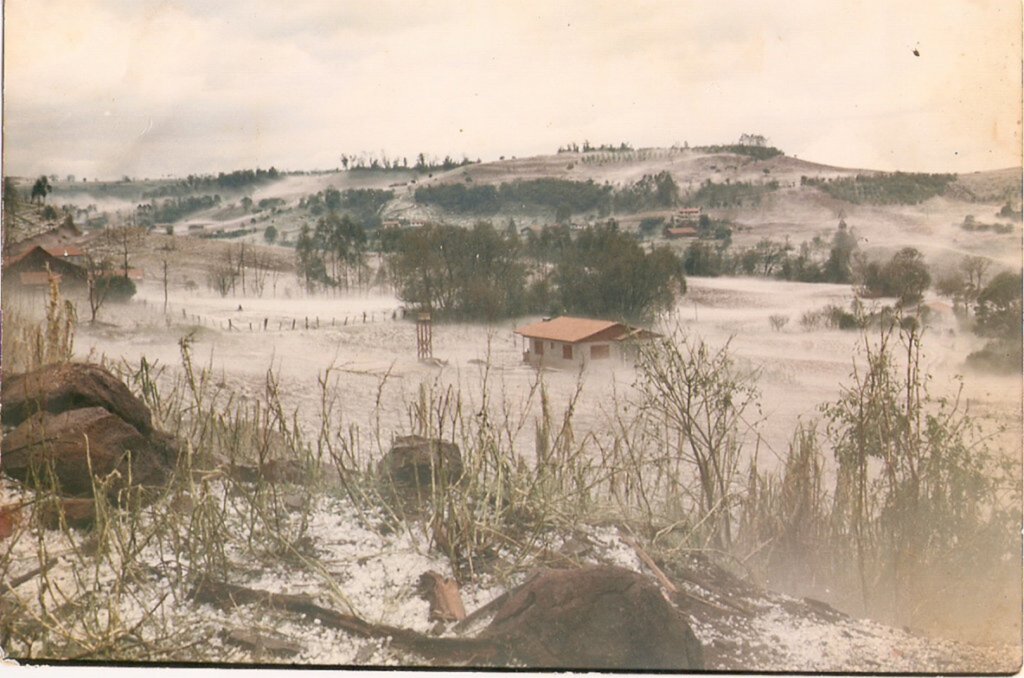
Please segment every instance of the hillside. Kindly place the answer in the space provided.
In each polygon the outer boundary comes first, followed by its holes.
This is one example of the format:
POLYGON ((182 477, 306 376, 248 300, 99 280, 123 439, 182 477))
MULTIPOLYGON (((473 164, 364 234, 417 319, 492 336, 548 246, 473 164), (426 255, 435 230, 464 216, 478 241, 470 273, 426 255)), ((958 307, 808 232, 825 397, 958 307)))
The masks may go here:
MULTIPOLYGON (((413 225, 426 222, 444 222, 468 225, 482 218, 502 225, 514 220, 518 227, 556 224, 558 215, 552 199, 546 204, 502 201, 482 211, 452 209, 417 198, 417 191, 451 189, 470 196, 486 188, 494 191, 523 182, 569 190, 591 183, 610 197, 628 190, 646 177, 670 175, 678 191, 678 205, 697 204, 713 219, 732 224, 734 244, 747 247, 766 237, 795 244, 818 237, 828 238, 841 216, 853 228, 868 256, 885 256, 901 246, 915 246, 940 269, 950 267, 966 254, 980 255, 1007 269, 1019 265, 1021 238, 1019 222, 1007 233, 965 231, 960 226, 969 215, 981 222, 1000 222, 999 211, 1007 204, 1020 209, 1020 169, 975 172, 954 177, 938 193, 898 194, 886 204, 844 199, 867 178, 885 175, 868 170, 836 167, 783 155, 762 159, 730 152, 672 148, 654 148, 623 151, 571 152, 470 164, 445 171, 381 170, 355 169, 314 173, 275 173, 254 178, 240 171, 219 177, 108 182, 56 181, 48 203, 71 214, 76 224, 86 230, 136 219, 152 221, 156 231, 262 244, 267 227, 277 230, 277 245, 294 243, 303 225, 314 226, 322 211, 307 202, 330 191, 378 191, 384 198, 379 207, 354 214, 357 219, 413 225)), ((568 212, 573 223, 590 223, 611 216, 627 231, 635 231, 642 220, 670 220, 675 210, 670 206, 623 207, 614 203, 611 207, 568 212)), ((19 214, 20 223, 11 233, 13 243, 58 221, 39 218, 38 207, 19 214)), ((19 180, 24 194, 30 182, 19 180)))
MULTIPOLYGON (((925 553, 913 570, 897 571, 885 539, 872 540, 855 573, 848 535, 830 530, 837 513, 843 439, 827 416, 856 384, 875 328, 854 331, 828 319, 862 302, 871 312, 889 299, 861 299, 850 282, 796 281, 733 271, 719 277, 687 271, 686 292, 648 326, 683 347, 692 339, 731 358, 707 373, 750 382, 750 420, 729 427, 734 514, 716 514, 733 536, 716 534, 690 503, 700 487, 688 450, 675 451, 660 422, 639 415, 660 401, 630 360, 588 365, 581 371, 530 367, 517 327, 540 320, 541 313, 490 321, 434 321, 429 359, 421 359, 409 301, 382 270, 391 262, 371 238, 365 267, 317 286, 302 277, 296 235, 336 211, 373 231, 398 226, 418 238, 417 224, 432 220, 467 225, 483 217, 501 227, 553 224, 558 199, 583 207, 563 218, 572 226, 614 218, 625 233, 694 204, 732 231, 733 253, 767 238, 796 246, 818 236, 825 249, 842 217, 872 259, 909 244, 924 252, 933 276, 972 253, 996 262, 989 271, 1020 268, 1020 226, 1002 208, 1020 209, 1012 169, 964 176, 890 175, 818 165, 782 155, 761 160, 726 152, 652 149, 617 153, 568 153, 469 165, 437 173, 354 170, 313 174, 234 173, 218 177, 88 184, 57 181, 45 205, 22 203, 5 222, 15 252, 34 244, 79 244, 84 254, 118 267, 126 255, 138 291, 93 310, 89 292, 69 275, 61 290, 70 303, 46 325, 46 292, 4 282, 5 378, 48 357, 36 354, 50 339, 65 358, 106 363, 149 405, 154 420, 200 456, 158 500, 140 510, 113 510, 95 531, 41 529, 31 490, 5 476, 0 486, 0 589, 0 645, 14 657, 258 662, 279 660, 329 664, 454 664, 456 657, 421 656, 380 634, 439 634, 443 644, 475 640, 433 618, 417 587, 426 571, 457 577, 467 612, 485 609, 542 567, 617 565, 649 579, 687 619, 714 671, 1011 671, 1020 663, 1019 507, 1003 494, 1020 484, 1020 373, 974 371, 966 358, 988 344, 932 286, 922 300, 929 310, 921 361, 936 402, 966 403, 979 438, 990 450, 992 478, 967 475, 995 506, 925 553), (425 513, 397 499, 379 470, 394 441, 419 431, 460 445, 466 484, 425 513), (195 598, 195 578, 213 573, 251 598, 313 605, 330 620, 346 610, 370 624, 371 638, 315 623, 323 619, 256 603, 221 611, 195 598), (483 187, 485 214, 461 209, 464 187, 483 187), (95 590, 120 592, 104 599, 111 622, 93 619, 95 590), (650 205, 667 178, 679 189, 668 205, 650 205), (136 544, 123 562, 105 561, 114 545, 136 544), (801 485, 796 514, 788 498, 791 477, 801 485), (275 467, 297 475, 254 482, 275 467), (149 222, 153 228, 112 228, 149 222)), ((665 243, 683 253, 694 243, 647 227, 642 249, 665 243)), ((882 503, 872 507, 871 530, 886 528, 882 503)), ((610 253, 633 240, 617 233, 610 253)), ((747 391, 716 402, 746 402, 747 391)))

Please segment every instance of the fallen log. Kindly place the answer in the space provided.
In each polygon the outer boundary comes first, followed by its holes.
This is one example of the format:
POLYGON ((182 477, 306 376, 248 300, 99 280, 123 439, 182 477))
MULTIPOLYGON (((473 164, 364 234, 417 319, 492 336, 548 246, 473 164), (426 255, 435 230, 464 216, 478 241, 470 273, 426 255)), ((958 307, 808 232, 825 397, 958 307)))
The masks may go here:
POLYGON ((511 664, 536 668, 619 669, 642 670, 660 669, 685 670, 704 668, 701 644, 679 612, 662 597, 662 591, 645 577, 622 567, 601 566, 570 570, 541 570, 511 592, 498 608, 491 623, 477 637, 434 637, 413 630, 374 623, 315 604, 309 595, 278 594, 210 580, 199 583, 190 595, 194 600, 223 606, 259 604, 302 615, 325 626, 365 638, 384 640, 396 649, 422 657, 439 665, 505 666, 511 664))
POLYGON ((199 583, 190 594, 194 600, 224 607, 251 604, 260 604, 302 615, 319 621, 324 626, 344 631, 360 637, 378 639, 388 639, 393 647, 433 660, 449 664, 488 664, 501 659, 500 645, 491 639, 459 638, 436 638, 408 629, 369 622, 354 615, 346 614, 316 604, 310 596, 303 594, 279 594, 227 583, 206 580, 199 583))

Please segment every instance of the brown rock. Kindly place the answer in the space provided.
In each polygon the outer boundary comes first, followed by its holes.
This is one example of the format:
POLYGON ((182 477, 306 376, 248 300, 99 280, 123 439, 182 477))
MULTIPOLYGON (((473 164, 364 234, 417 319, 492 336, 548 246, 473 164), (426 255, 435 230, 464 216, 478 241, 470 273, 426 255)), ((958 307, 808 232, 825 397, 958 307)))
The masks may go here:
POLYGON ((442 440, 413 435, 397 438, 381 463, 380 468, 382 475, 399 484, 418 484, 430 486, 432 468, 436 474, 447 473, 447 477, 452 483, 462 477, 463 469, 461 454, 457 445, 442 440))
POLYGON ((617 669, 639 670, 698 670, 703 668, 702 648, 683 616, 665 599, 656 585, 639 574, 619 567, 596 566, 580 569, 542 571, 512 593, 480 637, 497 640, 508 658, 533 668, 617 669))
POLYGON ((134 396, 120 380, 103 367, 86 363, 66 363, 44 367, 28 373, 13 376, 4 380, 0 400, 3 404, 1 415, 4 425, 17 426, 36 413, 47 412, 54 414, 82 408, 101 407, 123 419, 145 436, 152 431, 151 413, 142 400, 134 396))
POLYGON ((42 480, 39 471, 51 463, 62 494, 88 496, 92 494, 92 480, 89 474, 90 459, 94 476, 101 478, 116 470, 121 476, 112 483, 110 490, 113 496, 127 485, 161 485, 168 477, 175 453, 173 442, 168 435, 156 432, 147 437, 118 416, 101 407, 91 407, 55 414, 42 412, 28 418, 2 441, 0 467, 6 474, 24 481, 42 480))

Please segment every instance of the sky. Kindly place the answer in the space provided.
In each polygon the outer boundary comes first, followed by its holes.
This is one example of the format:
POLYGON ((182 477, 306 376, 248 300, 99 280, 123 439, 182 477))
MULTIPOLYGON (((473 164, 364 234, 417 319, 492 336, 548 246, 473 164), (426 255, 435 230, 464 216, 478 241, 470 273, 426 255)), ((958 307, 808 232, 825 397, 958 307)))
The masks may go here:
POLYGON ((964 172, 1021 165, 1021 4, 1019 0, 791 0, 770 3, 751 0, 404 0, 6 0, 4 12, 4 173, 24 177, 42 173, 94 178, 178 176, 256 167, 301 170, 338 168, 342 154, 372 153, 412 159, 418 154, 489 159, 550 153, 566 142, 630 143, 637 147, 733 142, 744 132, 760 134, 792 156, 833 165, 889 170, 964 172))

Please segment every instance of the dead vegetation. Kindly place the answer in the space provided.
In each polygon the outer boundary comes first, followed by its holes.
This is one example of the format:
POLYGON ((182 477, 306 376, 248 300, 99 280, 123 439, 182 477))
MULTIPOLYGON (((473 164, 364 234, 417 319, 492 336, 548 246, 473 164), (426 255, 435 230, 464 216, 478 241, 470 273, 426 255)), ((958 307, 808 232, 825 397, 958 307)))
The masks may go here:
MULTIPOLYGON (((180 369, 147 362, 107 364, 148 407, 153 423, 178 441, 181 448, 173 473, 154 497, 122 488, 118 505, 97 501, 88 531, 75 528, 71 507, 52 504, 54 479, 8 489, 6 536, 0 533, 0 643, 15 658, 110 659, 119 661, 250 661, 256 657, 302 656, 285 637, 223 628, 236 614, 240 628, 249 610, 303 613, 322 624, 389 646, 413 662, 559 666, 569 650, 539 648, 536 655, 526 625, 501 638, 521 638, 511 645, 485 634, 447 637, 481 618, 458 608, 458 590, 487 582, 511 591, 539 566, 575 569, 599 557, 594 527, 613 526, 704 640, 713 637, 708 668, 760 668, 757 650, 743 657, 724 641, 727 625, 743 618, 751 635, 770 604, 756 602, 759 581, 779 581, 779 572, 808 571, 820 587, 834 586, 860 594, 863 612, 917 624, 924 616, 948 613, 940 599, 945 555, 958 553, 962 569, 1014 567, 1012 535, 1020 533, 1016 500, 997 484, 978 441, 956 404, 930 399, 919 371, 920 337, 893 325, 875 341, 865 337, 867 372, 855 374, 842 399, 824 411, 825 439, 811 423, 794 433, 794 442, 779 473, 765 473, 739 456, 742 433, 757 429, 756 376, 737 369, 726 346, 719 349, 680 337, 655 346, 641 357, 638 403, 617 403, 610 438, 574 434, 575 393, 556 416, 540 375, 525 396, 541 404, 541 419, 533 422, 525 405, 515 409, 496 390, 486 365, 481 374, 481 401, 471 406, 462 393, 427 382, 408 409, 408 432, 427 442, 426 452, 414 457, 416 472, 394 472, 408 466, 381 466, 394 448, 379 430, 364 430, 347 422, 331 367, 320 376, 317 430, 307 430, 280 392, 280 375, 267 371, 259 398, 241 399, 218 379, 211 365, 196 364, 189 337, 180 342, 180 369), (379 622, 379 614, 352 599, 352 584, 324 541, 324 515, 383 537, 407 540, 432 560, 425 574, 436 592, 432 620, 424 610, 421 631, 379 622), (236 611, 213 622, 196 623, 197 604, 204 600, 236 611), (537 426, 536 455, 525 459, 513 445, 525 427, 537 426), (841 463, 834 491, 824 473, 824 458, 830 451, 841 463), (264 577, 284 577, 291 592, 267 591, 264 577), (445 638, 431 636, 426 625, 439 622, 445 638)), ((14 348, 5 351, 5 372, 69 360, 75 323, 63 315, 58 293, 43 324, 16 329, 14 348)), ((683 667, 679 657, 621 664, 594 655, 572 655, 577 666, 683 667)), ((89 473, 91 497, 107 495, 115 478, 89 473)), ((495 623, 512 616, 494 604, 495 623)), ((616 629, 620 615, 600 627, 616 629)))

